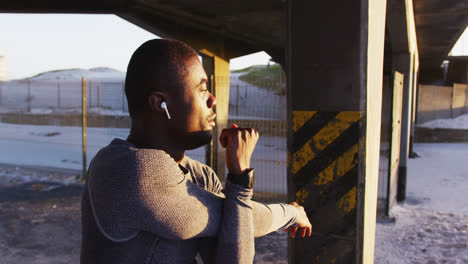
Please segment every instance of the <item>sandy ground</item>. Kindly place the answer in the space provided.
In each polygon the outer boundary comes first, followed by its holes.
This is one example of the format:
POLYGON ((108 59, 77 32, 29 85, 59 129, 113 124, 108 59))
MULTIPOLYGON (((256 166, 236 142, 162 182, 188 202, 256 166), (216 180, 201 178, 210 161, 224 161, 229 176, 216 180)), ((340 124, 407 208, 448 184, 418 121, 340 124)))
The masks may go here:
POLYGON ((402 204, 396 205, 391 212, 391 216, 395 221, 386 220, 378 222, 376 230, 375 263, 380 264, 437 264, 441 263, 468 264, 468 203, 466 203, 468 184, 468 144, 464 143, 454 144, 415 144, 415 151, 421 156, 416 159, 410 159, 408 165, 407 200, 402 204))
POLYGON ((436 128, 455 129, 463 129, 468 130, 468 114, 464 114, 452 119, 440 119, 429 121, 425 123, 421 124, 416 125, 420 127, 432 128, 436 128))
MULTIPOLYGON (((43 168, 24 167, 7 165, 0 165, 0 264, 20 264, 25 263, 44 264, 79 263, 81 236, 80 200, 82 189, 82 185, 72 170, 50 170, 43 168)), ((256 252, 255 263, 287 263, 287 234, 283 231, 278 231, 261 238, 256 238, 256 252)))
MULTIPOLYGON (((409 161, 407 198, 406 202, 393 207, 391 218, 378 222, 376 233, 375 264, 455 263, 468 264, 468 205, 465 201, 468 182, 468 144, 415 144, 415 150, 421 157, 409 161)), ((0 165, 0 264, 21 263, 78 263, 81 235, 79 202, 82 189, 82 185, 77 179, 76 171, 63 169, 49 170, 45 168, 0 165)), ((282 230, 256 240, 256 254, 255 263, 287 263, 287 235, 282 230)))
MULTIPOLYGON (((427 264, 468 264, 468 217, 450 213, 446 213, 414 207, 412 204, 407 204, 393 208, 392 215, 397 220, 393 223, 378 223, 376 233, 376 246, 375 263, 380 264, 427 264)), ((424 200, 420 201, 411 201, 424 203, 424 200)))

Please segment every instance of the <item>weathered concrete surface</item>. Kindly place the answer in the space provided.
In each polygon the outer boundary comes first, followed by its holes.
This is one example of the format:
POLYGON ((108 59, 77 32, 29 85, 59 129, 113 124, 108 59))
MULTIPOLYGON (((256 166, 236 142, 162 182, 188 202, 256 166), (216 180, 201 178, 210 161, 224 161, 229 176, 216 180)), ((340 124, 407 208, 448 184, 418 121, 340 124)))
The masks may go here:
MULTIPOLYGON (((81 217, 80 204, 82 189, 82 184, 74 184, 66 186, 60 183, 39 181, 16 184, 0 181, 0 264, 20 263, 41 264, 78 264, 81 245, 81 217)), ((287 233, 280 230, 255 240, 256 253, 254 263, 287 264, 287 233)), ((76 171, 68 170, 10 166, 11 165, 0 165, 0 171, 12 170, 18 175, 24 176, 33 175, 37 178, 46 178, 60 180, 75 176, 76 171)))
POLYGON ((373 262, 374 235, 377 200, 378 162, 380 129, 385 17, 386 1, 356 1, 343 3, 337 8, 335 3, 321 2, 318 9, 316 2, 298 1, 288 1, 288 46, 287 51, 288 115, 291 119, 288 137, 288 190, 289 198, 303 204, 316 232, 324 235, 301 240, 290 241, 289 263, 369 263, 373 262), (327 26, 312 27, 319 24, 327 26))
POLYGON ((417 115, 417 123, 421 124, 433 120, 438 119, 453 118, 465 113, 468 112, 468 84, 453 84, 453 86, 442 86, 420 85, 419 89, 419 93, 417 115))
POLYGON ((435 142, 468 142, 468 130, 458 129, 444 129, 436 128, 436 129, 420 127, 416 127, 415 134, 415 142, 424 142, 426 143, 431 142, 437 143, 435 142))

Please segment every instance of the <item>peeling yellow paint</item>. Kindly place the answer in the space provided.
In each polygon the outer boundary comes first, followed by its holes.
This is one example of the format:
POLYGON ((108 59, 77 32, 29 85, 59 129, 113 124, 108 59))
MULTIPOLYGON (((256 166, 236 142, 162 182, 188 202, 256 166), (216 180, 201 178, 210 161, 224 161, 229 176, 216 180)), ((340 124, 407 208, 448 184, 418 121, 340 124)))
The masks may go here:
POLYGON ((293 126, 292 128, 295 133, 299 128, 300 128, 311 118, 318 112, 316 111, 293 111, 293 126))
POLYGON ((299 189, 296 193, 296 202, 299 204, 304 204, 304 203, 307 198, 309 194, 309 192, 304 188, 299 189))
POLYGON ((303 167, 314 158, 315 158, 315 152, 311 149, 310 145, 311 141, 310 139, 302 148, 295 153, 293 154, 292 161, 291 170, 293 174, 295 174, 303 167))
POLYGON ((342 197, 337 203, 337 207, 343 211, 346 214, 352 211, 356 206, 356 202, 357 198, 356 195, 357 191, 357 187, 355 186, 342 197))
POLYGON ((355 167, 358 161, 355 157, 358 151, 358 144, 354 145, 348 150, 329 165, 325 170, 321 171, 318 175, 314 180, 314 184, 318 186, 326 184, 332 181, 337 178, 341 177, 354 167, 355 167))
POLYGON ((337 115, 334 120, 330 122, 316 134, 303 146, 297 151, 293 155, 292 159, 291 172, 295 174, 308 163, 315 158, 316 154, 324 149, 335 140, 348 128, 362 117, 363 113, 361 112, 356 112, 342 112, 337 115))
POLYGON ((334 120, 330 122, 315 135, 314 134, 313 140, 315 148, 319 150, 322 150, 340 136, 344 131, 361 118, 362 114, 361 112, 340 112, 335 118, 334 120))

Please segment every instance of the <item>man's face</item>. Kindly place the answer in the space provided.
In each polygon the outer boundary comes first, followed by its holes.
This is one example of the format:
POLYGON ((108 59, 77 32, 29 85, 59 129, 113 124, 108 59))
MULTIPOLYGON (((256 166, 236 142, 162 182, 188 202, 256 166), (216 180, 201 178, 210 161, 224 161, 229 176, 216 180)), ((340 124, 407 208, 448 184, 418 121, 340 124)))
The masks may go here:
POLYGON ((181 88, 176 90, 172 99, 170 113, 174 112, 174 120, 170 122, 174 132, 184 145, 186 150, 196 148, 210 142, 212 135, 212 130, 215 125, 214 120, 215 116, 213 108, 216 103, 216 99, 208 90, 208 78, 198 57, 192 57, 185 62, 188 73, 183 80, 181 88))

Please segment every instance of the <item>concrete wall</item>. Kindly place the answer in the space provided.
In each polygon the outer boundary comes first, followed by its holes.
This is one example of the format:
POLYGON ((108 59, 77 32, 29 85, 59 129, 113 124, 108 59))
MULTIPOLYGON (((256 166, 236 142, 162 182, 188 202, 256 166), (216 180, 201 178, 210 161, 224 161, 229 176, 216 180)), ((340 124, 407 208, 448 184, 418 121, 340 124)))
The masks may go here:
POLYGON ((417 115, 417 123, 422 123, 433 120, 438 119, 453 118, 468 112, 468 84, 455 84, 452 86, 443 86, 421 85, 419 88, 419 93, 417 115))
POLYGON ((455 117, 463 114, 468 112, 468 84, 454 84, 453 87, 453 108, 452 106, 453 112, 453 116, 455 117))

